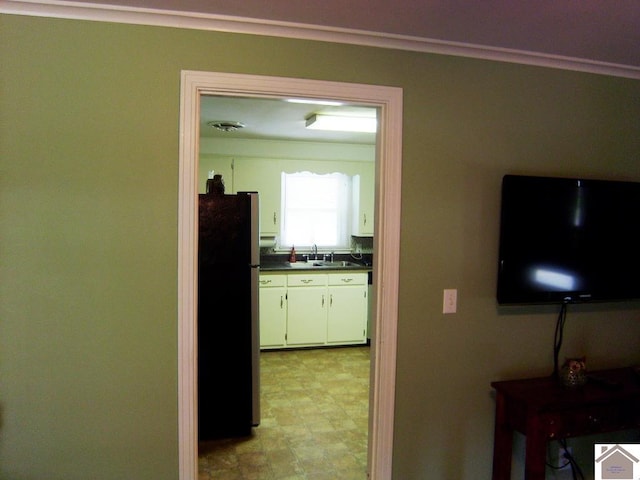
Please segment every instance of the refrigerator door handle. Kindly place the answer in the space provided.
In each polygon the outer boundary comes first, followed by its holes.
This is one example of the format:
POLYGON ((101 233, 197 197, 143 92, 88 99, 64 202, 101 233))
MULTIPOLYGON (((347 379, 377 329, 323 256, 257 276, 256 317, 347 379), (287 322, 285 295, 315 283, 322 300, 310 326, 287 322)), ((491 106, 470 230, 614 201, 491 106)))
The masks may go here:
POLYGON ((251 251, 250 255, 251 269, 251 285, 252 307, 251 317, 252 355, 252 426, 258 426, 260 422, 260 346, 259 313, 259 279, 260 269, 259 265, 260 261, 259 236, 259 196, 257 192, 249 193, 251 200, 250 204, 251 212, 251 251))
POLYGON ((259 194, 256 192, 251 192, 249 193, 251 200, 250 204, 251 212, 251 223, 252 227, 251 238, 251 243, 250 262, 251 266, 258 266, 260 263, 260 253, 259 240, 260 236, 259 229, 259 194))
POLYGON ((260 422, 260 341, 259 318, 259 277, 260 271, 259 267, 251 267, 251 295, 252 299, 251 310, 251 332, 252 354, 251 366, 252 374, 252 426, 258 426, 260 422))

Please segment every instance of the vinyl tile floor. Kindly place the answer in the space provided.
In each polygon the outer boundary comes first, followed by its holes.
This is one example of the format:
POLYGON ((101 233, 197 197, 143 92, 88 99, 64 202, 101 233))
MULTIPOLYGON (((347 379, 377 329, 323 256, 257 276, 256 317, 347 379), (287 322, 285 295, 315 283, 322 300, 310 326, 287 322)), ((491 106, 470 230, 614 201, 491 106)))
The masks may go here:
POLYGON ((249 437, 202 442, 199 446, 199 480, 366 480, 370 349, 366 346, 340 348, 275 351, 262 351, 261 356, 261 423, 249 437))

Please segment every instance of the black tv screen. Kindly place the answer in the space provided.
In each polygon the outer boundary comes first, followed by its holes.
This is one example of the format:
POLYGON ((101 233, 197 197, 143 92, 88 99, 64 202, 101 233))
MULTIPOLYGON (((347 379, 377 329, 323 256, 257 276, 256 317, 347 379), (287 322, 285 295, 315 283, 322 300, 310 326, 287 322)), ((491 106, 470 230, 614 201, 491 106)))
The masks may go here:
POLYGON ((578 302, 640 299, 640 183, 596 180, 507 175, 503 178, 501 212, 497 298, 499 304, 574 303, 578 302))

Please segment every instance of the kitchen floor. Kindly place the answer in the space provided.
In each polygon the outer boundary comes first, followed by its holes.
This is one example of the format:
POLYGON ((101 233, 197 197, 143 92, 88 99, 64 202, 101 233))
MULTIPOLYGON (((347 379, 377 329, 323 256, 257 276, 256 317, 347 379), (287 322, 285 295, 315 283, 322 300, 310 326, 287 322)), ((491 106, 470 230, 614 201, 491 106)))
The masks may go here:
POLYGON ((276 351, 261 352, 261 425, 255 429, 252 437, 205 442, 199 445, 199 480, 336 480, 366 480, 369 376, 369 346, 343 348, 276 351))

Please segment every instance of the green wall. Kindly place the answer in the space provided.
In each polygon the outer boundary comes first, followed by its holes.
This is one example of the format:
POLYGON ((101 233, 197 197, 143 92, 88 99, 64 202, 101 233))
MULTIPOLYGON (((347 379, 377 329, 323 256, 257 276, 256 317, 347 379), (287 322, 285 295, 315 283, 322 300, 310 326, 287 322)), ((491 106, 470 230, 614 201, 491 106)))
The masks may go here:
MULTIPOLYGON (((166 28, 2 15, 0 27, 0 478, 10 480, 177 479, 177 207, 180 71, 184 69, 273 75, 398 86, 405 90, 403 181, 396 424, 393 463, 394 479, 474 479, 490 477, 493 431, 492 380, 550 373, 552 346, 555 308, 497 309, 494 298, 500 179, 507 172, 640 180, 640 81, 495 62, 325 43, 166 28), (458 314, 441 315, 442 288, 459 288, 458 314)), ((640 304, 571 307, 563 354, 586 354, 590 368, 640 363, 640 304)))

